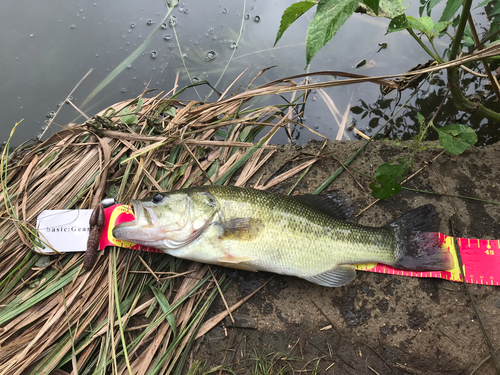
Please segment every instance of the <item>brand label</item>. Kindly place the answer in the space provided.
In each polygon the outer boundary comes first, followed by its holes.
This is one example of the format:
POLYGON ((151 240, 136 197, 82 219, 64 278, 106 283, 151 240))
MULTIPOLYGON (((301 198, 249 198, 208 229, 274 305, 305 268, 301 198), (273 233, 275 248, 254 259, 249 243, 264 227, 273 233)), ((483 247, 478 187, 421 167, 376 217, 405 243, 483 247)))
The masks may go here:
POLYGON ((34 251, 44 254, 53 254, 55 249, 58 252, 82 252, 86 250, 87 243, 89 232, 89 221, 92 210, 86 209, 84 210, 45 210, 38 215, 37 222, 37 228, 39 237, 42 244, 35 247, 34 251))

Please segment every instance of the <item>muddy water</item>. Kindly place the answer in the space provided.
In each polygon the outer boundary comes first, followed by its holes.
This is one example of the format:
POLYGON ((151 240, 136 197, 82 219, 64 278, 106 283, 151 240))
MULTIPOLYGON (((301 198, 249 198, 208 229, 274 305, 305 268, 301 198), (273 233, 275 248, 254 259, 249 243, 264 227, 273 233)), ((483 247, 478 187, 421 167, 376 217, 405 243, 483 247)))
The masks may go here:
MULTIPOLYGON (((198 80, 207 80, 223 91, 244 69, 249 68, 237 84, 245 87, 262 68, 278 65, 256 81, 256 85, 287 76, 305 72, 305 38, 308 25, 314 14, 314 9, 291 26, 277 46, 273 46, 281 15, 290 2, 285 0, 267 1, 204 1, 200 0, 181 2, 164 22, 168 10, 165 2, 158 0, 133 1, 127 0, 119 3, 61 1, 54 0, 22 6, 17 2, 10 0, 2 3, 0 18, 0 45, 2 49, 2 66, 0 80, 2 88, 0 142, 6 141, 14 123, 23 119, 12 139, 14 145, 41 135, 45 137, 71 121, 83 122, 83 118, 70 104, 61 104, 82 77, 92 68, 91 73, 72 94, 71 99, 75 106, 90 116, 111 104, 140 95, 148 84, 150 89, 167 92, 172 88, 177 76, 179 88, 198 80), (90 93, 104 78, 152 34, 151 41, 143 53, 109 84, 89 100, 90 93), (50 129, 45 130, 45 124, 59 108, 63 106, 50 129)), ((405 71, 428 58, 407 33, 384 34, 389 20, 356 14, 340 30, 336 36, 313 60, 309 71, 338 70, 369 75, 378 75, 405 71), (380 43, 388 43, 388 48, 378 52, 380 43), (362 59, 368 62, 362 68, 355 68, 362 59)), ((391 115, 395 95, 383 100, 377 85, 365 84, 331 89, 310 94, 304 118, 305 124, 330 138, 354 139, 353 132, 338 132, 343 114, 349 114, 348 126, 354 121, 357 127, 371 135, 382 117, 391 115)), ((420 104, 414 101, 407 114, 398 121, 392 136, 403 136, 413 129, 417 110, 428 116, 439 104, 444 88, 439 86, 441 77, 434 80, 432 88, 427 84, 420 96, 420 104)), ((210 92, 207 87, 185 92, 183 99, 205 100, 210 92)), ((310 132, 297 129, 293 134, 295 142, 302 143, 314 137, 310 132)), ((443 122, 457 116, 451 103, 443 117, 443 122)), ((289 141, 284 133, 275 138, 275 142, 285 143, 289 141)), ((438 42, 437 48, 441 50, 447 46, 438 42)), ((404 92, 402 103, 411 93, 404 92)), ((437 6, 436 18, 442 13, 437 6)), ((413 12, 417 17, 417 3, 413 12)))

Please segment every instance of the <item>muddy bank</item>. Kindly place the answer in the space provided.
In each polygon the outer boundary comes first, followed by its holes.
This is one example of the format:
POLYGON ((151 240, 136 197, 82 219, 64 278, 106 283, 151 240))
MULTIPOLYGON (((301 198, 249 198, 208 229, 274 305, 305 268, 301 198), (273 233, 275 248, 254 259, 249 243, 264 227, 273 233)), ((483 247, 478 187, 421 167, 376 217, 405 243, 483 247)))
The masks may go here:
MULTIPOLYGON (((235 317, 249 317, 254 328, 233 328, 226 324, 220 324, 199 341, 199 356, 211 367, 222 364, 240 374, 250 374, 258 359, 276 363, 275 369, 284 368, 283 373, 311 372, 317 366, 318 374, 468 374, 490 355, 478 318, 482 320, 494 348, 500 347, 500 287, 472 285, 468 288, 481 316, 476 315, 464 285, 437 279, 424 279, 359 272, 354 283, 338 288, 321 287, 296 278, 276 275, 262 290, 234 313, 235 317)), ((482 148, 473 148, 458 156, 444 153, 431 162, 442 150, 434 143, 426 143, 427 150, 417 152, 413 159, 412 173, 428 165, 405 185, 409 188, 478 198, 500 202, 500 166, 498 162, 500 143, 482 148)), ((349 219, 367 225, 381 225, 416 207, 429 203, 435 204, 442 219, 440 229, 442 233, 451 234, 449 220, 453 216, 461 236, 486 239, 500 239, 500 207, 482 202, 403 190, 400 194, 388 200, 378 202, 359 216, 349 219)), ((370 144, 350 166, 351 174, 344 172, 328 187, 346 192, 352 199, 357 214, 375 200, 368 187, 371 180, 354 170, 373 176, 379 164, 411 155, 412 148, 381 141, 370 144)), ((266 180, 290 160, 299 155, 317 155, 323 143, 313 141, 304 146, 278 146, 278 151, 247 186, 266 180)), ((335 159, 328 157, 316 162, 294 193, 310 193, 341 165, 335 159)), ((231 305, 270 278, 271 274, 238 272, 235 282, 225 294, 227 301, 231 305)), ((332 153, 339 160, 345 161, 362 145, 362 141, 329 142, 322 154, 332 153)), ((300 174, 271 189, 279 193, 287 193, 297 181, 300 174)), ((476 374, 491 374, 495 372, 493 362, 488 360, 477 369, 476 374)), ((212 315, 224 310, 220 301, 211 311, 212 315)), ((299 160, 291 163, 289 168, 299 164, 299 160)))

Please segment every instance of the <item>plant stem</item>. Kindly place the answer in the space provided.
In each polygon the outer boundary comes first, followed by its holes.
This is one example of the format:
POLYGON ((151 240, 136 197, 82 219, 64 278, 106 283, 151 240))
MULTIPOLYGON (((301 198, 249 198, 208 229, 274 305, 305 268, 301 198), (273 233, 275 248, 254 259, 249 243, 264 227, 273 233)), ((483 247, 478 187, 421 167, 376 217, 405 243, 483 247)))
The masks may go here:
POLYGON ((472 3, 472 0, 465 0, 463 4, 463 9, 461 14, 459 24, 457 28, 456 34, 451 47, 449 57, 449 61, 456 59, 460 46, 464 32, 467 21, 467 16, 470 12, 471 7, 472 3))
POLYGON ((443 59, 438 55, 434 54, 422 41, 415 33, 411 28, 407 28, 407 30, 410 34, 420 45, 433 59, 440 63, 444 63, 443 59))
MULTIPOLYGON (((498 101, 500 102, 500 90, 498 86, 498 83, 493 76, 486 59, 482 59, 481 61, 484 67, 486 74, 487 74, 493 89, 498 101)), ((469 12, 468 17, 468 21, 474 40, 476 45, 478 49, 479 50, 483 49, 483 46, 479 47, 480 42, 474 23, 474 21, 471 14, 469 12)))
POLYGON ((448 194, 433 192, 431 191, 421 190, 409 188, 402 186, 402 189, 421 193, 437 195, 450 197, 454 197, 464 199, 473 200, 482 202, 496 205, 500 205, 500 202, 491 201, 478 198, 471 197, 459 195, 448 194))
MULTIPOLYGON (((447 69, 448 77, 448 86, 451 92, 454 103, 457 109, 470 113, 476 112, 487 119, 500 122, 500 114, 489 109, 479 103, 474 103, 468 100, 462 93, 460 83, 460 77, 459 66, 453 67, 447 69)), ((467 17, 470 12, 472 0, 464 0, 463 8, 456 34, 452 44, 449 56, 449 60, 451 61, 456 59, 460 46, 464 32, 468 17, 467 17)))

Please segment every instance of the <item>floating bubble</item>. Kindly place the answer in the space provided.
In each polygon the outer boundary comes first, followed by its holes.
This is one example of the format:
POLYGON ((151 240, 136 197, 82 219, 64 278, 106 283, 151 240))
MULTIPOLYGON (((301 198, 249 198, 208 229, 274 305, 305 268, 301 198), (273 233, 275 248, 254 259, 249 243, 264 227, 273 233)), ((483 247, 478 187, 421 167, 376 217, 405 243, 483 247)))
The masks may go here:
POLYGON ((171 49, 175 48, 174 47, 174 44, 170 44, 169 47, 171 49))
POLYGON ((64 103, 65 102, 61 101, 57 104, 57 107, 62 107, 64 103))
POLYGON ((176 18, 175 16, 171 16, 169 20, 169 25, 170 27, 174 27, 176 24, 176 18))
POLYGON ((157 52, 156 51, 152 51, 150 54, 151 58, 155 59, 157 56, 157 52))
POLYGON ((70 101, 73 101, 74 97, 73 96, 69 96, 67 99, 70 101))
POLYGON ((246 14, 245 17, 246 20, 250 19, 250 15, 248 14, 246 14))
POLYGON ((55 111, 49 111, 51 112, 47 113, 46 117, 50 119, 54 117, 55 115, 55 111))
POLYGON ((228 12, 228 11, 225 7, 222 12, 223 14, 227 14, 228 12))
POLYGON ((30 38, 33 38, 34 34, 30 34, 30 38))
POLYGON ((130 28, 134 28, 135 27, 135 23, 131 23, 130 26, 130 28))
POLYGON ((255 16, 254 18, 254 22, 260 22, 260 16, 255 16))
POLYGON ((237 47, 237 43, 233 43, 235 42, 231 43, 230 48, 231 49, 236 49, 237 47))
POLYGON ((164 40, 171 40, 172 36, 168 34, 164 36, 164 40))
POLYGON ((126 93, 127 89, 126 91, 126 88, 122 88, 121 91, 122 93, 126 93))
POLYGON ((162 23, 160 26, 161 29, 166 29, 167 28, 167 24, 166 23, 162 23))
POLYGON ((70 28, 70 29, 74 29, 77 27, 75 25, 71 25, 70 28))
POLYGON ((147 21, 147 25, 149 26, 154 24, 156 22, 154 20, 150 19, 147 21))
POLYGON ((194 83, 199 83, 201 81, 200 78, 196 77, 192 77, 191 82, 194 83))
POLYGON ((184 14, 189 14, 187 13, 189 12, 187 8, 184 12, 184 14))
POLYGON ((217 36, 214 35, 212 38, 212 40, 217 40, 217 36))
POLYGON ((216 52, 214 51, 210 51, 205 54, 205 58, 207 62, 209 61, 213 61, 216 57, 216 52))

